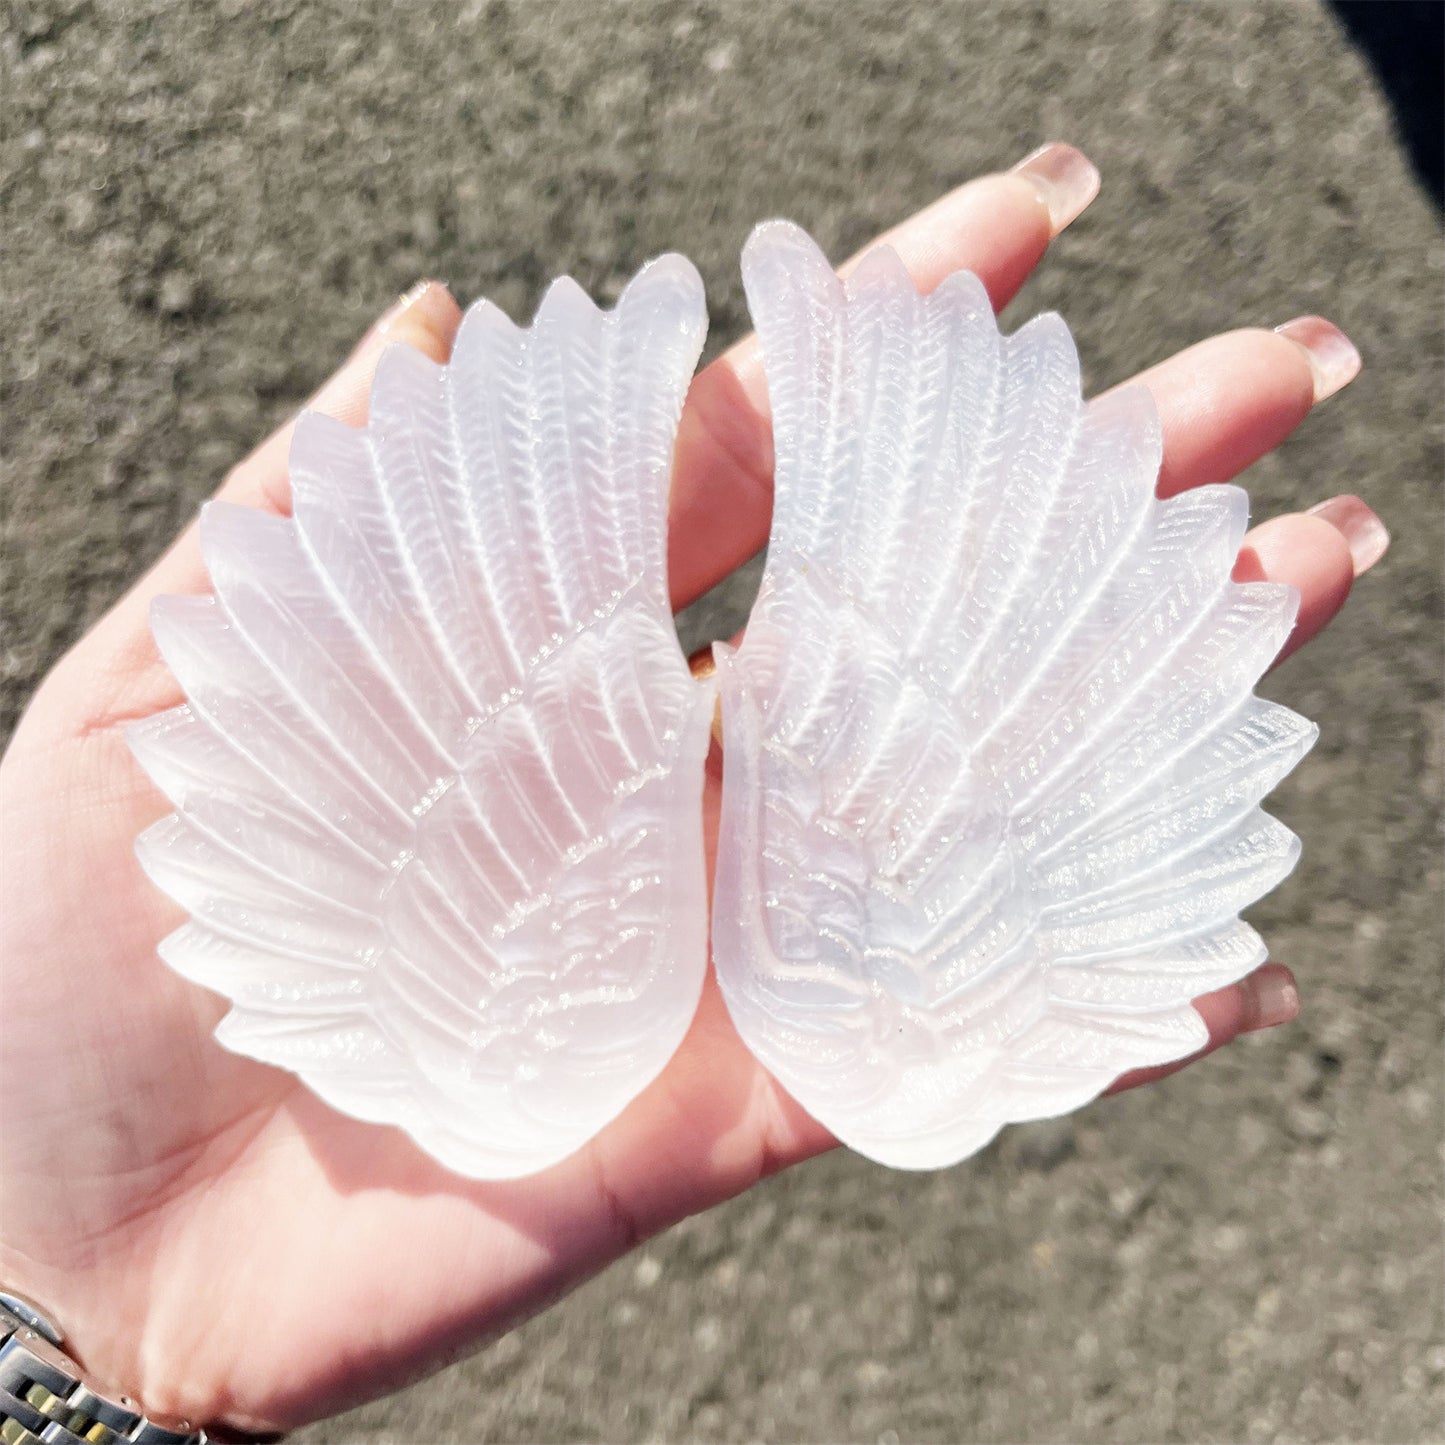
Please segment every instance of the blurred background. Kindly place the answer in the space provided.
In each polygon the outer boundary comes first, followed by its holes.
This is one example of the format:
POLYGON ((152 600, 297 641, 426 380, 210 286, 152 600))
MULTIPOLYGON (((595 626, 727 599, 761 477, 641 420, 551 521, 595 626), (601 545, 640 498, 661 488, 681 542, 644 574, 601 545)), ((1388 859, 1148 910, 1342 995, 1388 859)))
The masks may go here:
MULTIPOLYGON (((567 0, 446 4, 9 0, 1 15, 0 204, 3 208, 0 725, 6 732, 46 668, 158 553, 232 464, 304 399, 390 299, 426 274, 525 316, 559 271, 610 298, 643 259, 671 247, 693 256, 709 284, 714 352, 746 327, 736 257, 753 221, 787 213, 840 256, 950 187, 1057 137, 1081 145, 1103 169, 1102 197, 1060 242, 1010 314, 1057 306, 1075 329, 1091 386, 1105 386, 1213 331, 1324 311, 1359 344, 1365 373, 1246 478, 1258 518, 1357 490, 1383 514, 1395 543, 1328 635, 1267 680, 1266 691, 1319 721, 1322 741, 1271 806, 1306 842, 1298 872, 1250 915, 1302 980, 1305 1012, 1292 1028, 1249 1038, 1175 1079, 1056 1122, 1011 1130, 981 1157, 940 1175, 894 1174, 839 1152, 662 1237, 505 1340, 429 1383, 296 1436, 297 1441, 652 1440, 888 1441, 1440 1440, 1445 1412, 1442 1229, 1441 761, 1442 301, 1439 5, 1276 3, 802 3, 567 0)), ((684 615, 688 646, 734 629, 746 615, 755 569, 684 615)))

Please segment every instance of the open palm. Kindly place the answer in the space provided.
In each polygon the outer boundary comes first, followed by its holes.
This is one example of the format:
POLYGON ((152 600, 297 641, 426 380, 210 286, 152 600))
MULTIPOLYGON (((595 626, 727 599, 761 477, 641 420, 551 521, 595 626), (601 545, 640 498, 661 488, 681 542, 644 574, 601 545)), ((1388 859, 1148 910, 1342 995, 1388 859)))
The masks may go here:
MULTIPOLYGON (((0 1280, 45 1304, 93 1375, 158 1413, 251 1429, 284 1428, 394 1388, 506 1328, 657 1230, 833 1143, 762 1071, 735 1036, 711 978, 689 1036, 661 1077, 585 1149, 544 1174, 514 1183, 474 1183, 449 1174, 401 1134, 332 1113, 290 1075, 223 1051, 210 1036, 225 1003, 164 969, 154 950, 182 916, 139 872, 134 837, 169 809, 128 751, 123 725, 182 701, 151 640, 146 613, 154 596, 208 588, 193 527, 58 665, 33 699, 0 769, 6 851, 0 912, 5 1150, 0 1170, 0 1280)), ((1228 479, 1281 441, 1320 399, 1351 378, 1358 361, 1338 331, 1315 319, 1216 337, 1144 374, 1164 422, 1163 493, 1228 479)), ((755 552, 768 536, 772 457, 764 384, 755 344, 745 340, 695 379, 679 431, 672 492, 670 562, 674 603, 684 606, 755 552)), ((1092 195, 1098 178, 1076 151, 1054 146, 1018 170, 963 186, 888 236, 924 290, 962 266, 977 271, 1000 307, 1092 195)), ((1321 629, 1383 546, 1383 531, 1363 503, 1337 497, 1316 511, 1267 521, 1247 537, 1238 575, 1293 582, 1303 596, 1292 648, 1321 629)), ((435 284, 404 297, 312 404, 354 423, 364 420, 367 386, 381 348, 398 339, 445 360, 460 313, 435 284)), ((1199 1002, 1214 1045, 1294 1014, 1293 979, 1281 965, 1199 1002)), ((287 511, 286 428, 239 466, 221 490, 232 502, 287 511)), ((710 856, 715 842, 721 756, 709 758, 706 807, 710 856)))

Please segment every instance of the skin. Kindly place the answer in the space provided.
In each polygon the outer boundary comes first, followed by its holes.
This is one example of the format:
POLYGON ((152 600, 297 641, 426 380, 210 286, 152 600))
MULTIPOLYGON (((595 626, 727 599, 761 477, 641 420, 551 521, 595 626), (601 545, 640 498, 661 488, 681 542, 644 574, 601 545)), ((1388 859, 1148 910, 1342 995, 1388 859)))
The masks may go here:
MULTIPOLYGON (((0 885, 5 1150, 0 1165, 0 1280, 43 1303, 98 1382, 128 1393, 154 1414, 256 1432, 288 1428, 397 1388, 504 1331, 659 1230, 835 1143, 757 1065, 735 1035, 711 977, 689 1036, 664 1073, 582 1152, 543 1174, 517 1183, 473 1183, 449 1175, 397 1131, 354 1122, 325 1108, 292 1076, 225 1052, 210 1037, 225 1003, 167 971, 154 949, 182 916, 139 872, 134 837, 170 809, 130 757, 122 727, 183 700, 152 642, 146 613, 153 597, 208 589, 193 526, 56 667, 36 694, 0 767, 0 815, 12 841, 0 885)), ((695 379, 680 429, 673 482, 670 563, 675 604, 681 607, 726 575, 767 540, 771 498, 771 440, 758 347, 748 338, 695 379)), ((1266 329, 1218 336, 1143 374, 1164 421, 1164 492, 1230 478, 1285 438, 1328 387, 1306 348, 1266 329)), ((1016 291, 1066 220, 1026 175, 1007 173, 971 182, 889 235, 924 290, 961 266, 978 271, 999 306, 1016 291)), ((1291 649, 1321 630, 1343 603, 1357 571, 1345 530, 1303 513, 1269 520, 1246 538, 1237 575, 1291 581, 1303 596, 1291 649)), ((445 360, 460 312, 442 287, 427 284, 398 303, 312 403, 354 424, 364 420, 368 383, 382 347, 400 340, 445 360)), ((1245 1031, 1290 1019, 1299 1006, 1289 970, 1271 963, 1242 983, 1197 1001, 1214 1049, 1245 1031)), ((234 469, 219 494, 242 504, 288 512, 287 427, 234 469)), ((714 849, 722 759, 715 748, 707 778, 708 847, 714 849)), ((1147 1082, 1173 1068, 1127 1077, 1116 1088, 1147 1082)))

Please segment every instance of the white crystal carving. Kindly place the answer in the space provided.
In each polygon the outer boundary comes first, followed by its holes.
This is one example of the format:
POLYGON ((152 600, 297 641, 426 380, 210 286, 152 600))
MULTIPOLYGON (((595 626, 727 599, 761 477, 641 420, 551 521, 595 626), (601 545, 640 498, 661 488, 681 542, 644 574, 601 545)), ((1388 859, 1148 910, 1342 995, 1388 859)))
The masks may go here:
POLYGON ((673 629, 665 576, 666 507, 674 429, 706 327, 700 279, 686 260, 670 255, 646 267, 606 315, 569 279, 554 284, 528 330, 484 302, 469 310, 445 368, 402 345, 387 349, 378 368, 365 431, 306 414, 290 450, 294 519, 213 503, 202 517, 202 547, 216 595, 160 599, 154 634, 190 701, 133 729, 134 751, 178 810, 139 840, 145 869, 192 917, 160 950, 172 968, 232 1001, 217 1033, 227 1048, 294 1071, 327 1102, 355 1117, 400 1126, 453 1171, 491 1179, 529 1174, 575 1151, 657 1075, 687 1030, 706 970, 706 913, 700 791, 714 697, 690 677, 673 629))
POLYGON ((737 1028, 759 1059, 808 1110, 853 1148, 895 1167, 941 1167, 980 1149, 1004 1123, 1063 1113, 1091 1099, 1126 1069, 1180 1059, 1207 1039, 1191 999, 1241 977, 1266 957, 1260 938, 1236 915, 1292 869, 1298 840, 1256 805, 1314 741, 1313 725, 1251 692, 1290 629, 1298 599, 1290 587, 1229 580, 1248 513, 1243 491, 1218 485, 1155 501, 1161 442, 1150 398, 1138 389, 1082 405, 1076 351, 1063 321, 1050 314, 1002 338, 980 281, 960 273, 922 299, 892 251, 876 250, 844 284, 799 229, 772 222, 755 231, 743 260, 748 297, 762 340, 776 439, 775 511, 765 577, 741 649, 718 648, 727 757, 712 936, 717 973, 737 1028))

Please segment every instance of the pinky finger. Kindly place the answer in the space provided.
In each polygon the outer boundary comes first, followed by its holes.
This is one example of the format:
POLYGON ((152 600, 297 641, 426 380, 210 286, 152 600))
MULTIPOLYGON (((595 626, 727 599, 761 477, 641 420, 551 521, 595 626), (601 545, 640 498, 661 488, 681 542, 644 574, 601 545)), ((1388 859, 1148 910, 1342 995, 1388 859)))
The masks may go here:
POLYGON ((1193 1005, 1210 1033, 1208 1043, 1195 1054, 1169 1064, 1132 1071, 1120 1077, 1107 1092, 1122 1092, 1169 1076, 1208 1055, 1240 1035, 1282 1025, 1297 1018, 1300 1006, 1298 989, 1292 972, 1282 964, 1268 962, 1239 982, 1195 1000, 1193 1005))

